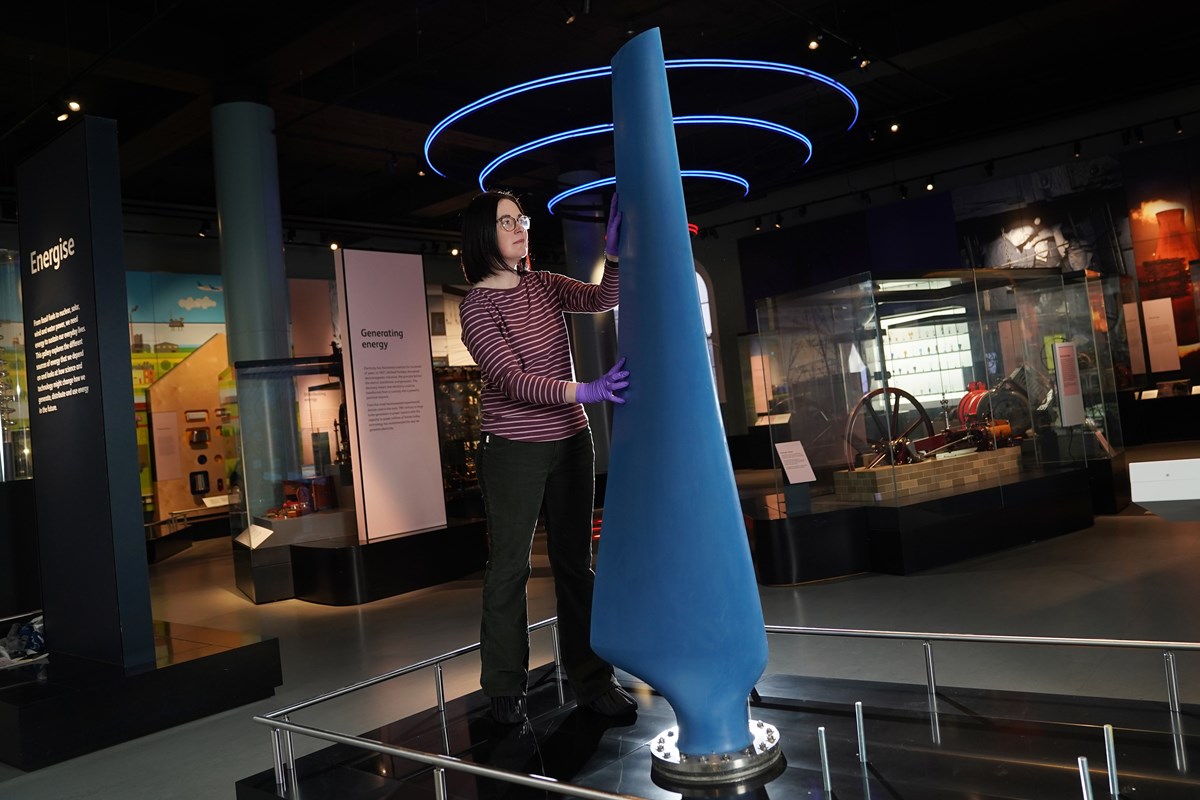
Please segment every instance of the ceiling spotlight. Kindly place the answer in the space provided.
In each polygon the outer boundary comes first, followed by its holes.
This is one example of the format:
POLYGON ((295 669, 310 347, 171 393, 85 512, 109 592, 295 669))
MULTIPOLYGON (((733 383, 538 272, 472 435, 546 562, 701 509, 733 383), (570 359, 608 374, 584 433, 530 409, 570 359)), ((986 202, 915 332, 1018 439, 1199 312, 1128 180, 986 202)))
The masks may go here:
POLYGON ((761 231, 762 227, 762 221, 761 217, 756 217, 754 223, 754 228, 755 232, 761 231))
POLYGON ((868 142, 875 142, 877 137, 877 131, 874 129, 870 129, 868 133, 868 142))
POLYGON ((935 187, 934 177, 930 176, 927 180, 925 187, 926 191, 933 191, 935 187))
POLYGON ((1134 127, 1134 135, 1138 144, 1140 145, 1143 144, 1145 140, 1143 130, 1140 126, 1134 127))
POLYGON ((450 250, 450 256, 457 257, 460 253, 460 249, 457 247, 452 247, 450 250))
POLYGON ((417 173, 416 173, 418 177, 425 177, 427 173, 426 172, 423 168, 418 168, 417 173))
POLYGON ((1180 117, 1174 117, 1174 129, 1176 134, 1184 134, 1184 128, 1180 117))
POLYGON ((899 196, 901 200, 906 200, 908 196, 908 191, 906 185, 900 184, 898 188, 899 196))
POLYGON ((1081 157, 1082 150, 1081 141, 1074 141, 1073 150, 1073 157, 1077 159, 1081 157))
POLYGON ((286 242, 290 244, 295 242, 296 236, 296 230, 293 228, 289 228, 286 233, 286 242))
POLYGON ((341 245, 336 241, 330 241, 328 246, 331 251, 337 251, 341 245))
POLYGON ((871 61, 865 54, 860 51, 856 51, 852 57, 852 60, 860 70, 865 70, 870 66, 871 61))
POLYGON ((900 129, 900 124, 897 122, 892 122, 889 127, 890 132, 897 133, 900 129))
POLYGON ((207 220, 203 220, 200 225, 197 233, 199 237, 206 238, 211 232, 211 223, 207 220))
POLYGON ((564 25, 570 25, 576 20, 576 15, 567 3, 563 2, 560 5, 565 15, 564 20, 564 25))
POLYGON ((67 108, 72 112, 79 112, 81 109, 81 104, 76 100, 72 99, 67 102, 67 108))
POLYGON ((57 122, 61 122, 65 121, 69 118, 69 114, 66 112, 64 112, 59 114, 56 118, 57 122))
POLYGON ((782 214, 777 214, 775 220, 774 226, 777 230, 782 228, 783 218, 782 214))

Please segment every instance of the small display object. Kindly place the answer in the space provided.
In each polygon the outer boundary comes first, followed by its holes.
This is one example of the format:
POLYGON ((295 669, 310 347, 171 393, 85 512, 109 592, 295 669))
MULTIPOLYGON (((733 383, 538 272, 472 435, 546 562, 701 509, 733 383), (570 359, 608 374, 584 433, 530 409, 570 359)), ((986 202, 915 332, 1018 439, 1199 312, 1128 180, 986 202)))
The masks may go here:
MULTIPOLYGON (((751 376, 753 424, 768 419, 772 445, 801 441, 814 470, 813 495, 850 503, 897 503, 995 487, 1020 479, 1022 470, 1111 458, 1122 449, 1109 337, 1111 292, 1089 275, 1034 269, 1016 271, 992 269, 944 272, 903 280, 874 280, 868 273, 801 293, 760 300, 757 311, 759 332, 749 342, 746 367, 751 376), (1070 389, 1069 403, 1064 406, 1061 385, 1070 389)), ((787 478, 777 469, 774 490, 782 499, 787 478)))

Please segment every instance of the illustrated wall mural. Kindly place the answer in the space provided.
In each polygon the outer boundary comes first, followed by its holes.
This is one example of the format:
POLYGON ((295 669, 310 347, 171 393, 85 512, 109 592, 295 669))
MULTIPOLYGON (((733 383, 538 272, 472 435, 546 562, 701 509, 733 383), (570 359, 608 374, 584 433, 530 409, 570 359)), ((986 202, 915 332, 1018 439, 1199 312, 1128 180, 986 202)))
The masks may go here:
POLYGON ((145 272, 127 272, 126 277, 131 370, 134 393, 136 428, 142 493, 145 512, 153 511, 154 490, 151 455, 151 430, 147 400, 148 387, 184 360, 214 336, 225 332, 224 295, 220 276, 145 272))

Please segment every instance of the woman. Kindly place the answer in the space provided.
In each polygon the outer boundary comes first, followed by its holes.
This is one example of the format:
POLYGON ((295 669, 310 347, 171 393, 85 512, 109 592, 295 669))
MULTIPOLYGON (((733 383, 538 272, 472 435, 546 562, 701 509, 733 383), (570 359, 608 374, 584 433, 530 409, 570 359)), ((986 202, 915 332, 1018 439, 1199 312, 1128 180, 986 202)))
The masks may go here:
POLYGON ((490 699, 492 716, 503 725, 524 721, 529 653, 527 595, 532 540, 539 513, 544 507, 549 559, 555 581, 562 660, 579 706, 611 717, 634 713, 637 703, 615 682, 612 666, 597 657, 589 645, 593 583, 591 539, 594 484, 594 454, 591 433, 580 403, 625 402, 614 393, 628 386, 622 360, 606 374, 589 383, 575 383, 564 312, 592 313, 610 310, 618 303, 617 249, 620 219, 614 194, 608 225, 604 275, 600 284, 587 284, 562 275, 529 269, 529 220, 514 195, 490 191, 473 198, 463 215, 462 260, 465 277, 474 286, 461 303, 462 340, 481 370, 483 381, 479 474, 489 534, 489 555, 484 577, 481 634, 481 686, 490 699))

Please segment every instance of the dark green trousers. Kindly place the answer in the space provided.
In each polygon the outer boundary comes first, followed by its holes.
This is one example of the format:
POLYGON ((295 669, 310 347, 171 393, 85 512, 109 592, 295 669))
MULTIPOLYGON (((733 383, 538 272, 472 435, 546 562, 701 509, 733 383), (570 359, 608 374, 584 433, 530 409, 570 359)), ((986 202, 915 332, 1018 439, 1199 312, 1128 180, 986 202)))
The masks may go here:
POLYGON ((484 433, 480 447, 479 474, 488 526, 489 554, 484 576, 481 633, 481 686, 488 697, 525 695, 529 659, 527 585, 531 570, 531 548, 539 513, 544 514, 550 565, 554 576, 561 654, 567 677, 580 705, 585 705, 615 684, 612 667, 595 655, 589 644, 594 573, 592 569, 592 517, 594 494, 594 452, 590 429, 566 439, 552 442, 519 442, 484 433))

